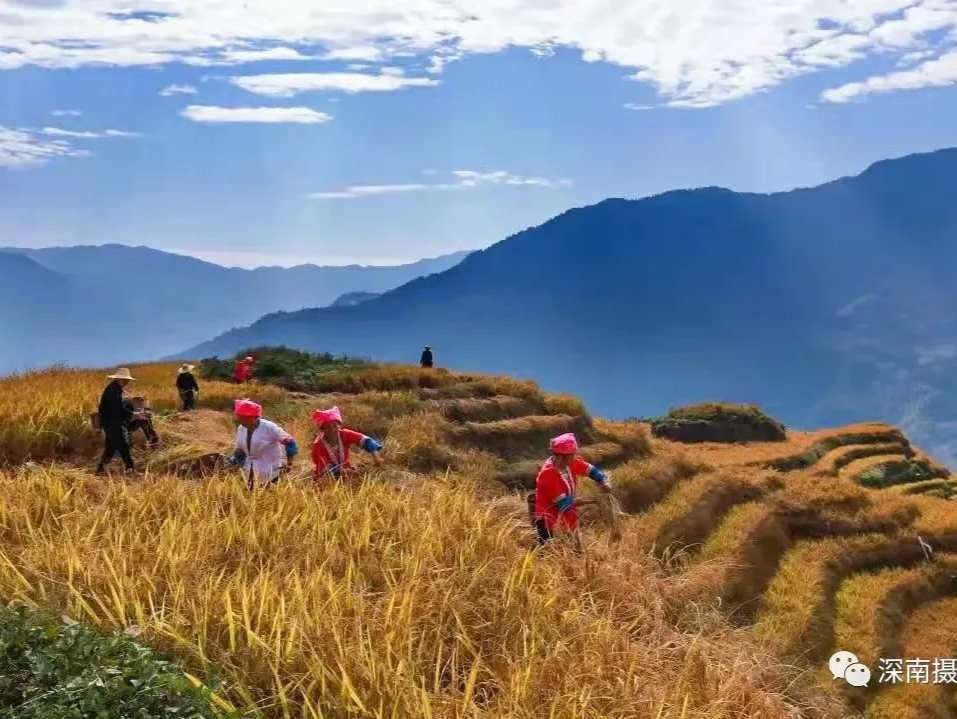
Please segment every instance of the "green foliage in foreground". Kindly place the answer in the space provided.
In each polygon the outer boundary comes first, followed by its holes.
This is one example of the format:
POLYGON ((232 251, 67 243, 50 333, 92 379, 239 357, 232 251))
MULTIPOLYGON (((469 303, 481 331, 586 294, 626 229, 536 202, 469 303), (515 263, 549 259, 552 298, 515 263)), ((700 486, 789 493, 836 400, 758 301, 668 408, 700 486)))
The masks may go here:
POLYGON ((124 634, 106 634, 77 623, 54 622, 27 608, 0 606, 0 719, 11 719, 222 719, 223 715, 212 708, 207 697, 186 678, 179 667, 124 634))
POLYGON ((315 354, 284 347, 258 347, 241 351, 231 358, 222 359, 215 357, 201 360, 198 373, 204 379, 230 380, 233 375, 236 361, 246 356, 251 356, 255 359, 254 370, 254 377, 262 380, 282 380, 291 384, 312 385, 325 375, 351 369, 368 368, 372 366, 364 360, 346 357, 335 357, 329 353, 315 354))

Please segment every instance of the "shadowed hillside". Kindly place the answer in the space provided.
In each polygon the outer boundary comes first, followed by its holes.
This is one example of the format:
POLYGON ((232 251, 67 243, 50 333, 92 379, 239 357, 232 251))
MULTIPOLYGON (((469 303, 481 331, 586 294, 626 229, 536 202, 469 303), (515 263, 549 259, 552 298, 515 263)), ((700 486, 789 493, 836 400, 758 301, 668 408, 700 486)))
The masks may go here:
POLYGON ((533 377, 547 388, 575 390, 599 412, 617 417, 663 414, 669 406, 714 397, 740 402, 758 402, 791 426, 819 426, 878 418, 905 425, 920 441, 952 461, 957 455, 946 428, 955 419, 953 369, 957 331, 951 310, 957 299, 947 268, 954 266, 957 226, 957 149, 880 162, 861 174, 813 188, 768 195, 737 193, 717 188, 678 191, 640 200, 610 199, 593 206, 575 209, 472 255, 449 271, 418 280, 357 306, 274 314, 187 351, 188 356, 224 355, 257 344, 278 344, 393 360, 408 359, 423 344, 434 344, 439 365, 533 377))
MULTIPOLYGON (((380 473, 361 455, 362 484, 315 488, 301 463, 274 491, 247 493, 236 476, 215 470, 202 458, 230 448, 234 431, 227 409, 236 386, 206 380, 198 412, 174 412, 173 364, 136 367, 165 445, 154 451, 136 446, 144 477, 97 479, 89 474, 96 446, 85 416, 103 383, 103 372, 59 371, 0 380, 0 557, 0 596, 32 600, 104 628, 134 627, 143 640, 175 654, 196 677, 215 665, 222 701, 260 717, 359 715, 363 716, 588 717, 823 719, 863 716, 926 719, 957 717, 948 687, 873 685, 861 691, 832 681, 826 660, 837 648, 854 652, 874 669, 877 657, 952 656, 957 538, 951 474, 889 424, 865 424, 787 435, 770 442, 689 444, 656 437, 644 422, 611 422, 590 416, 578 399, 506 377, 332 361, 293 391, 266 384, 244 388, 307 447, 313 432, 309 415, 315 407, 341 406, 348 425, 384 440, 388 464, 380 473), (562 542, 535 556, 524 500, 552 435, 570 430, 577 432, 586 458, 610 470, 620 508, 605 506, 586 483, 582 485, 585 556, 574 556, 562 542)), ((712 404, 673 413, 672 420, 726 421, 712 404)))

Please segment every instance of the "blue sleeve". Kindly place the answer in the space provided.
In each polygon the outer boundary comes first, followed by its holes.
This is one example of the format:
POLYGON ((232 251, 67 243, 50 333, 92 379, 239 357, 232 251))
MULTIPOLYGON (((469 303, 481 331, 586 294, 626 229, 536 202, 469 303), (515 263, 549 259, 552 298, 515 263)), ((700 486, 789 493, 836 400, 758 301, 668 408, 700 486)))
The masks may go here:
POLYGON ((370 437, 364 437, 361 444, 364 450, 370 453, 374 453, 379 451, 382 449, 382 445, 375 440, 370 437))
POLYGON ((566 495, 555 501, 555 505, 560 513, 564 513, 571 509, 574 503, 573 497, 566 495))
POLYGON ((286 443, 286 453, 288 458, 293 458, 298 454, 299 450, 298 446, 295 440, 293 439, 286 443))
POLYGON ((591 465, 588 474, 589 478, 598 483, 601 484, 605 483, 607 480, 607 475, 601 471, 597 466, 591 465))

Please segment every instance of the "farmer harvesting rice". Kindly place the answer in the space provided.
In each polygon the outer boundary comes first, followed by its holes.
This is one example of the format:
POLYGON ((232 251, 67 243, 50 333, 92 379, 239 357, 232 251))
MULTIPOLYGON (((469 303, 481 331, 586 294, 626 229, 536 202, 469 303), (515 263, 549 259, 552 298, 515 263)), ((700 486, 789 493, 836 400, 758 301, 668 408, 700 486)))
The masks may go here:
POLYGON ((285 458, 291 463, 298 452, 298 447, 294 438, 274 422, 263 418, 261 406, 249 400, 241 399, 235 401, 234 411, 238 424, 235 450, 231 460, 232 465, 243 467, 247 488, 252 489, 257 475, 261 486, 276 484, 285 466, 283 455, 285 449, 285 458))
POLYGON ((606 493, 611 493, 611 488, 606 475, 597 467, 588 463, 578 455, 579 446, 574 433, 567 433, 550 440, 551 457, 545 461, 536 479, 535 504, 534 515, 539 544, 543 544, 552 538, 557 531, 577 532, 578 524, 576 501, 576 492, 579 478, 586 475, 606 493))
POLYGON ((124 388, 134 380, 128 368, 122 368, 107 377, 111 380, 103 392, 98 407, 99 425, 103 432, 105 440, 104 449, 96 469, 96 474, 105 474, 107 465, 118 452, 128 472, 134 470, 134 464, 130 452, 128 426, 134 415, 132 408, 124 400, 124 388))
POLYGON ((327 410, 316 410, 313 414, 313 419, 320 431, 313 444, 312 457, 315 467, 315 477, 317 481, 329 477, 339 478, 350 475, 354 470, 350 462, 350 447, 358 445, 370 454, 377 466, 381 467, 381 455, 382 445, 375 440, 361 433, 342 427, 342 416, 337 406, 327 410))
POLYGON ((192 372, 194 365, 184 364, 179 368, 176 382, 176 386, 183 405, 183 411, 194 410, 196 398, 199 392, 199 386, 192 372))

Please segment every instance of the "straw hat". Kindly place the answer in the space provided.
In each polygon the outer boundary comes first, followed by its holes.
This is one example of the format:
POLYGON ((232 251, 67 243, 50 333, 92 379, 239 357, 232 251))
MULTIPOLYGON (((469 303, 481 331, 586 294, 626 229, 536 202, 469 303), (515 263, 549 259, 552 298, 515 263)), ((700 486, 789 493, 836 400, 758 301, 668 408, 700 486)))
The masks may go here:
POLYGON ((179 374, 190 372, 194 369, 194 365, 187 364, 183 364, 178 371, 179 374))
POLYGON ((113 379, 118 379, 135 380, 135 378, 131 376, 130 370, 127 368, 120 368, 113 374, 108 376, 108 378, 113 379))

